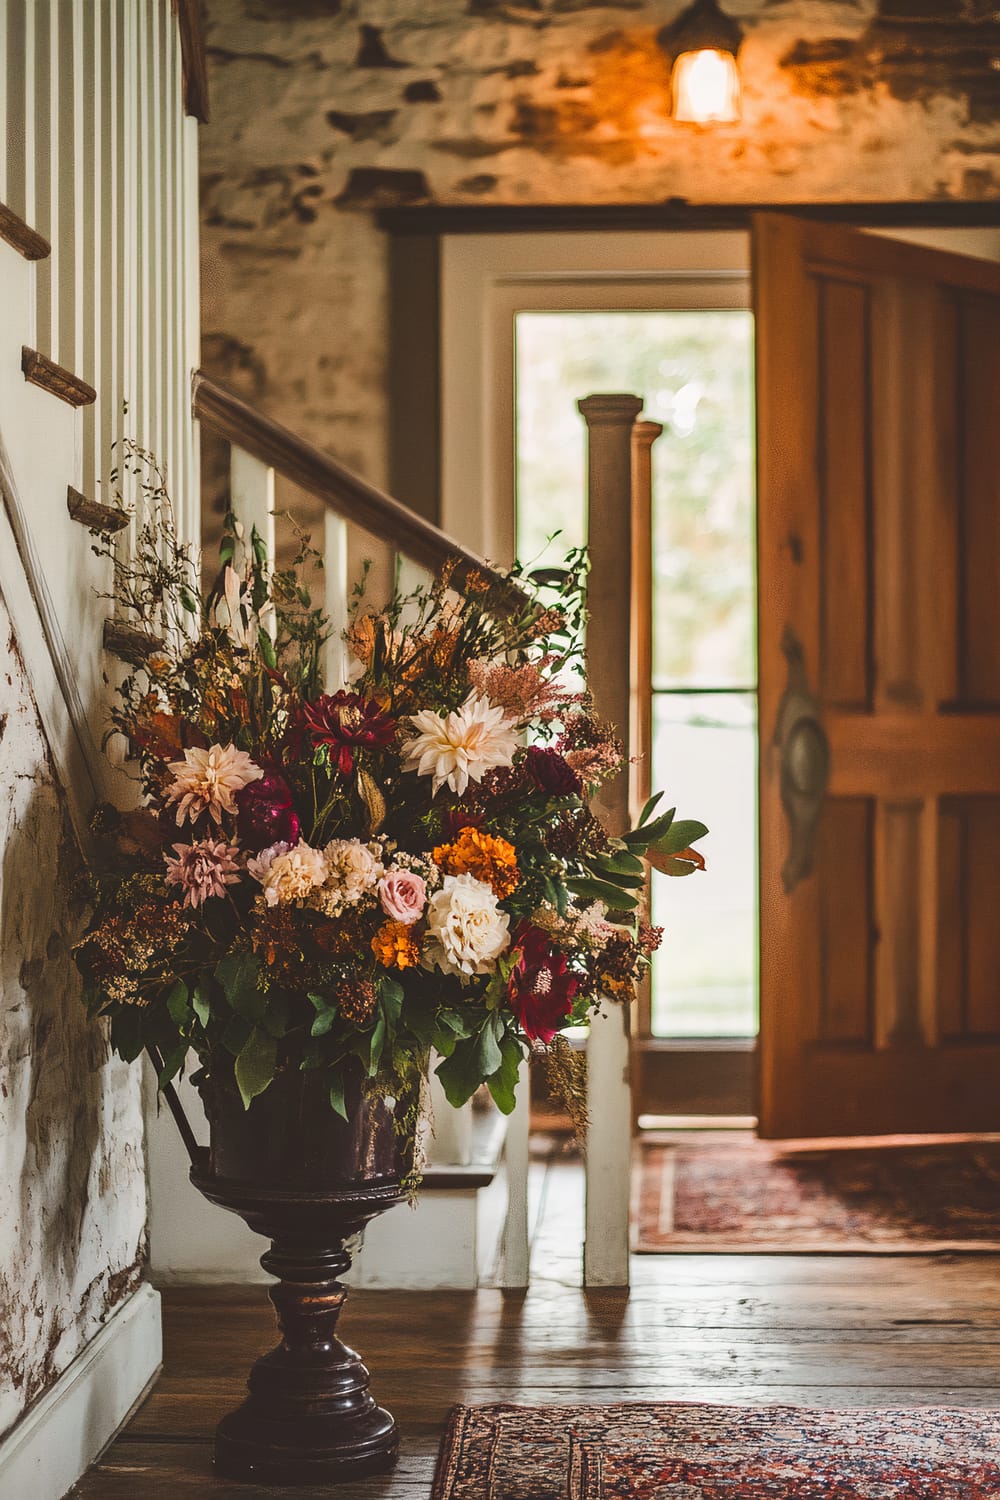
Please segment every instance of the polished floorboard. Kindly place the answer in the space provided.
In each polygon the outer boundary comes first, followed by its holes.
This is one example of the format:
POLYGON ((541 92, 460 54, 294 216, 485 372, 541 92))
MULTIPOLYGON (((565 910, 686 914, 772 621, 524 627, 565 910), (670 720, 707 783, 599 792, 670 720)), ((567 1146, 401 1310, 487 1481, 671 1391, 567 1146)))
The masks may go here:
POLYGON ((594 1404, 624 1400, 688 1400, 828 1406, 945 1404, 1000 1407, 1000 1256, 694 1255, 636 1257, 630 1291, 584 1292, 580 1286, 582 1174, 578 1164, 553 1162, 536 1172, 532 1283, 528 1292, 353 1292, 342 1315, 341 1335, 362 1352, 373 1373, 373 1393, 396 1414, 402 1433, 401 1459, 392 1475, 349 1485, 281 1491, 214 1478, 210 1443, 217 1420, 242 1399, 246 1371, 256 1356, 275 1342, 271 1307, 263 1287, 164 1288, 164 1369, 159 1382, 131 1423, 73 1492, 74 1500, 207 1500, 211 1497, 319 1496, 336 1493, 344 1500, 416 1500, 429 1495, 440 1431, 454 1403, 594 1404))

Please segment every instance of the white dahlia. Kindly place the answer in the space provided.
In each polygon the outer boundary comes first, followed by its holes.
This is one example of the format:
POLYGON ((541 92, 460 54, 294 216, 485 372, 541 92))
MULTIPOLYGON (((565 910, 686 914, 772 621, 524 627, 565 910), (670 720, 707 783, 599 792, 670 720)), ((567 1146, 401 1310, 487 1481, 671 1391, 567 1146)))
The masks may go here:
POLYGON ((334 839, 326 845, 323 852, 327 863, 327 883, 342 899, 343 904, 356 904, 364 895, 373 890, 384 873, 384 866, 377 856, 380 851, 377 845, 373 848, 354 838, 350 839, 334 839))
POLYGON ((428 928, 424 949, 424 962, 429 967, 435 966, 444 972, 465 976, 490 972, 509 945, 509 915, 498 908, 497 899, 490 887, 467 873, 456 876, 445 876, 441 888, 429 898, 426 912, 428 928))
POLYGON ((430 710, 423 710, 409 718, 418 733, 403 743, 404 765, 422 775, 432 775, 434 796, 446 782, 458 796, 465 792, 470 779, 478 782, 489 769, 511 765, 518 742, 516 724, 505 715, 504 711, 473 692, 460 707, 445 716, 430 710))
POLYGON ((237 749, 231 744, 224 747, 216 744, 208 748, 189 748, 184 751, 184 759, 169 764, 175 780, 166 793, 166 803, 177 801, 176 823, 180 826, 187 816, 193 821, 206 811, 217 824, 221 822, 223 812, 234 815, 237 811, 234 796, 248 784, 261 778, 263 773, 246 752, 237 749))

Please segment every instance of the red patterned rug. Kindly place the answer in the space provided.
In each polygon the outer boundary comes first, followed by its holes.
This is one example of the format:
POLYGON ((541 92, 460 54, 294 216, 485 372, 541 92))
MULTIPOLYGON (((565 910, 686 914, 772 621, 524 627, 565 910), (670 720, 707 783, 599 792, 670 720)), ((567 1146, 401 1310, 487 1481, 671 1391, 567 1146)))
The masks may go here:
POLYGON ((434 1484, 433 1500, 996 1500, 1000 1493, 1000 1413, 946 1408, 823 1411, 804 1408, 635 1403, 599 1407, 526 1408, 502 1405, 454 1409, 449 1417, 434 1484))
POLYGON ((662 1133, 642 1144, 636 1178, 635 1249, 646 1254, 683 1251, 773 1253, 926 1253, 930 1251, 1000 1251, 1000 1137, 896 1138, 889 1140, 764 1143, 743 1132, 690 1136, 662 1133))

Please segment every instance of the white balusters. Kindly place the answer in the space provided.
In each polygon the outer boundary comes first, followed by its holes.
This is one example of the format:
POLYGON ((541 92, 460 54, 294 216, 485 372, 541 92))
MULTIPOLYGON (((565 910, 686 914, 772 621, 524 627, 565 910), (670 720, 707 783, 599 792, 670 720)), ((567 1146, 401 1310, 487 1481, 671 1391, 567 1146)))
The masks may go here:
POLYGON ((326 678, 327 690, 332 693, 347 685, 347 655, 342 636, 347 626, 350 595, 348 523, 327 509, 324 522, 324 547, 325 607, 332 631, 326 649, 326 678))
POLYGON ((275 547, 275 527, 274 522, 275 482, 274 470, 257 458, 234 445, 230 454, 230 502, 232 510, 244 527, 246 544, 249 548, 252 532, 255 528, 267 548, 268 556, 273 562, 275 547))
POLYGON ((504 1145, 504 1156, 507 1190, 507 1207, 503 1231, 500 1281, 504 1287, 517 1289, 528 1286, 530 1267, 529 1216, 530 1073, 530 1060, 523 1059, 519 1069, 515 1109, 508 1122, 504 1145))

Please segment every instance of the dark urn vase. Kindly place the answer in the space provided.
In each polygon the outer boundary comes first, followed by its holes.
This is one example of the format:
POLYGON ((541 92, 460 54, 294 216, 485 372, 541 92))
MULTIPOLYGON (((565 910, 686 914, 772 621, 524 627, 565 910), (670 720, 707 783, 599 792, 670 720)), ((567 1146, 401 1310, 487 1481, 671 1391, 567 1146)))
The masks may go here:
POLYGON ((278 1280, 270 1290, 282 1337, 276 1348, 256 1362, 249 1375, 249 1397, 219 1423, 215 1445, 215 1465, 224 1476, 270 1484, 314 1484, 349 1480, 384 1471, 395 1462, 399 1435, 391 1414, 377 1405, 369 1391, 369 1372, 358 1355, 335 1335, 347 1288, 337 1279, 350 1267, 352 1256, 345 1244, 373 1218, 402 1199, 401 1180, 411 1168, 389 1102, 364 1097, 359 1078, 347 1084, 347 1122, 333 1111, 319 1075, 290 1064, 245 1111, 232 1077, 206 1078, 201 1088, 211 1128, 211 1145, 191 1171, 191 1180, 208 1200, 242 1217, 251 1229, 272 1241, 260 1264, 278 1280))

